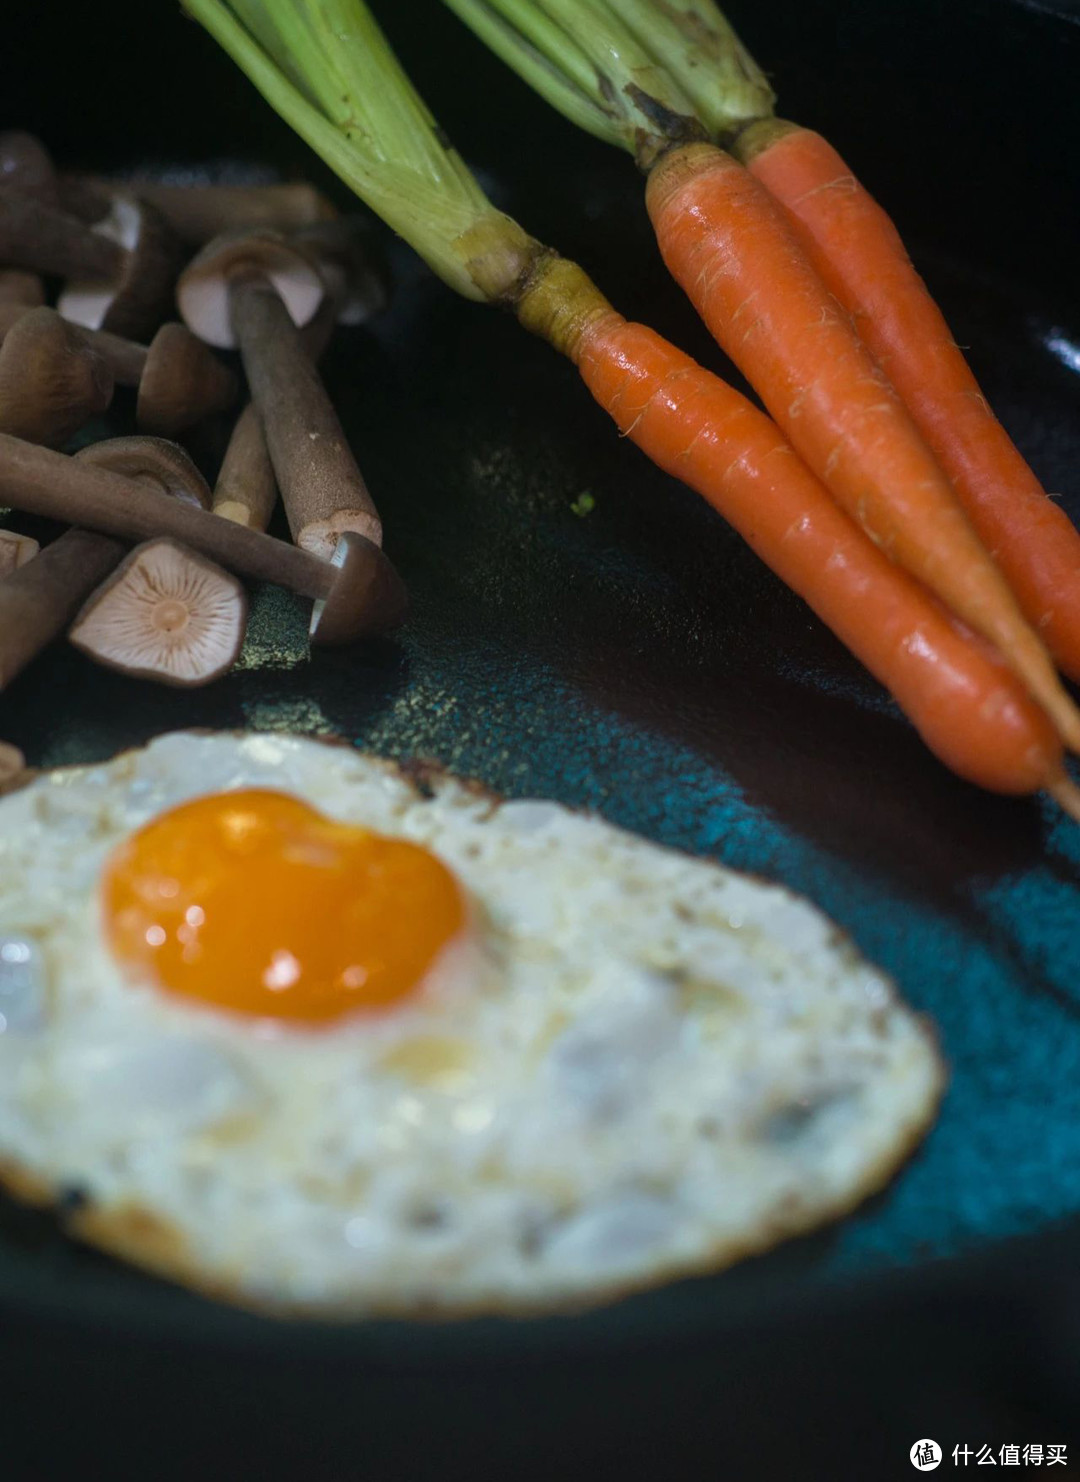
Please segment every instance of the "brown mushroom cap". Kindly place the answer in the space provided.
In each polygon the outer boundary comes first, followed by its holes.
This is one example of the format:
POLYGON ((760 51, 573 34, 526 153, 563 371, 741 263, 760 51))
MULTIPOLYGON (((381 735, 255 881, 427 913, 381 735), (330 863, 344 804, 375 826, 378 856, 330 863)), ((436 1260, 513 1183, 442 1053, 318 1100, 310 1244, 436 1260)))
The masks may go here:
POLYGON ((0 532, 0 579, 35 557, 40 548, 38 541, 28 536, 2 528, 0 532))
POLYGON ((297 230, 292 236, 317 262, 328 289, 337 304, 337 322, 348 325, 362 324, 386 307, 389 296, 390 278, 389 267, 366 219, 357 215, 314 222, 297 230))
POLYGON ((4 741, 0 741, 0 794, 10 791, 21 782, 27 773, 25 758, 20 749, 12 744, 4 741))
POLYGON ((5 335, 0 350, 0 429, 29 441, 59 447, 93 417, 106 410, 112 398, 114 380, 106 361, 77 330, 47 308, 38 308, 21 315, 5 335))
POLYGON ((229 287, 231 279, 252 275, 266 278, 273 285, 298 328, 308 324, 316 313, 327 291, 317 266, 301 248, 270 228, 226 233, 214 239, 192 260, 179 279, 176 296, 180 314, 190 329, 203 341, 223 350, 237 347, 231 319, 229 287))
POLYGON ((408 607, 407 591, 395 568, 380 547, 354 530, 340 534, 330 565, 339 569, 339 575, 325 598, 314 604, 309 631, 314 643, 329 645, 353 641, 360 635, 388 632, 402 624, 408 607))
POLYGON ((33 308, 43 306, 46 301, 44 283, 38 274, 23 269, 7 268, 0 270, 0 306, 23 307, 33 308))
POLYGON ((242 586, 232 575, 171 539, 161 538, 136 547, 112 575, 88 600, 76 619, 69 636, 74 645, 103 664, 135 676, 153 678, 172 685, 192 687, 210 682, 233 666, 243 643, 248 602, 242 586))
POLYGON ((182 258, 180 247, 160 214, 147 204, 121 193, 112 198, 108 213, 91 230, 114 241, 127 250, 118 280, 107 282, 68 282, 60 295, 57 306, 63 316, 88 329, 101 329, 132 339, 148 338, 170 310, 173 288, 182 258))
POLYGON ((149 484, 164 493, 183 502, 209 510, 212 497, 207 483, 185 450, 176 443, 155 436, 130 436, 103 440, 80 449, 74 456, 79 461, 106 468, 115 473, 149 484))
POLYGON ((0 188, 10 187, 52 202, 56 196, 56 174, 52 159, 45 147, 36 137, 24 131, 12 130, 0 133, 0 188))
POLYGON ((141 430, 163 437, 170 437, 231 405, 239 392, 236 376, 186 327, 176 321, 162 326, 150 344, 138 389, 136 419, 141 430))

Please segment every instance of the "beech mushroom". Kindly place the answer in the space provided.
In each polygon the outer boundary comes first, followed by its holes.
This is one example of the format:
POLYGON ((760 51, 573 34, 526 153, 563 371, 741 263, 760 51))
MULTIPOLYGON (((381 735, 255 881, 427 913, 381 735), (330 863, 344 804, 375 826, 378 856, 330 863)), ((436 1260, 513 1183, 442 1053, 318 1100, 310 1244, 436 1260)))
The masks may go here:
POLYGON ((158 437, 141 435, 107 439, 84 447, 74 455, 75 461, 108 469, 126 478, 140 481, 155 491, 202 509, 209 509, 211 501, 210 491, 203 476, 184 449, 176 443, 158 437))
MULTIPOLYGON (((125 555, 125 546, 108 536, 72 528, 45 547, 29 567, 21 568, 0 582, 0 689, 7 685, 43 648, 61 633, 92 591, 115 569, 125 555)), ((210 497, 204 480, 182 448, 154 437, 108 439, 83 449, 72 459, 61 460, 65 471, 75 465, 121 469, 135 481, 130 487, 151 489, 156 495, 167 494, 203 509, 210 497)), ((67 509, 55 517, 74 519, 67 509)))
POLYGON ((10 791, 21 783, 27 775, 25 759, 21 750, 11 743, 0 741, 0 794, 10 791))
POLYGON ((0 132, 0 188, 9 188, 33 196, 89 224, 101 218, 108 211, 108 197, 88 183, 65 181, 57 174, 51 155, 38 138, 23 131, 0 132))
POLYGON ((181 247, 158 212, 151 206, 130 196, 116 195, 110 200, 108 213, 87 232, 120 252, 118 260, 103 272, 89 266, 85 271, 67 274, 71 279, 60 294, 57 306, 63 316, 90 329, 101 329, 135 339, 156 329, 170 308, 173 287, 182 259, 181 247))
POLYGON ((4 337, 0 350, 0 430, 31 441, 58 447, 110 404, 115 380, 105 360, 81 334, 48 308, 36 308, 20 316, 4 337))
POLYGON ((341 533, 352 530, 378 546, 382 537, 381 523, 336 415, 297 327, 311 322, 326 292, 310 259, 293 244, 266 232, 218 239, 203 250, 182 275, 176 292, 181 313, 194 332, 218 345, 236 337, 294 539, 301 547, 329 560, 341 533))
MULTIPOLYGON (((226 231, 264 227, 288 230, 336 216, 335 208, 315 187, 306 182, 253 186, 171 184, 138 180, 130 183, 128 188, 159 211, 178 238, 188 246, 200 247, 226 231)), ((65 177, 61 188, 65 195, 72 185, 97 192, 110 189, 109 182, 79 177, 65 177)))
MULTIPOLYGON (((230 406, 238 391, 236 376, 184 326, 174 321, 162 326, 148 347, 107 332, 87 330, 63 321, 69 331, 65 342, 72 345, 78 335, 103 357, 117 384, 138 387, 136 422, 142 431, 167 438, 230 406)), ((17 321, 28 312, 27 305, 2 301, 2 278, 0 274, 0 343, 17 321)))
MULTIPOLYGON (((278 497, 278 488, 260 416, 254 403, 248 403, 237 419, 222 462, 214 492, 213 511, 221 516, 258 529, 265 529, 269 523, 278 497)), ((314 362, 318 362, 331 338, 337 318, 337 302, 328 294, 323 303, 301 333, 305 349, 314 362)))
POLYGON ((81 274, 107 279, 122 274, 127 254, 121 244, 34 196, 17 190, 0 191, 0 260, 6 264, 65 277, 81 274))
POLYGON ((191 687, 206 684, 228 670, 236 660, 243 642, 247 609, 246 596, 240 582, 212 563, 168 538, 147 541, 129 553, 109 579, 89 598, 68 634, 73 645, 101 663, 134 676, 152 678, 173 685, 191 687))
MULTIPOLYGON (((297 547, 177 500, 165 499, 143 484, 87 462, 84 457, 72 458, 0 433, 0 501, 25 512, 75 523, 134 542, 166 535, 234 571, 281 585, 316 600, 309 632, 316 643, 342 643, 397 627, 404 619, 408 599, 399 576, 379 547, 355 532, 344 533, 330 562, 297 547)), ((15 581, 43 561, 53 547, 47 547, 35 561, 8 580, 15 581)))
POLYGON ((0 578, 6 576, 19 567, 24 565, 36 555, 40 549, 39 544, 34 538, 6 529, 0 529, 0 578))
POLYGON ((62 632, 89 593, 106 577, 126 553, 123 544, 102 535, 79 529, 67 531, 45 547, 30 563, 22 566, 0 580, 0 690, 6 687, 42 649, 62 632))
POLYGON ((347 325, 360 325, 385 308, 389 295, 389 271, 383 255, 378 249, 366 218, 353 216, 320 221, 302 227, 293 234, 293 240, 315 259, 327 288, 337 307, 336 322, 347 325))
POLYGON ((40 276, 22 269, 6 268, 0 270, 0 310, 10 307, 31 308, 43 306, 46 300, 44 284, 40 276))
POLYGON ((20 130, 0 131, 0 188, 17 190, 52 203, 56 202, 56 173, 51 157, 43 144, 35 136, 20 130))
POLYGON ((213 493, 212 511, 221 517, 258 530, 266 530, 277 500, 277 486, 258 411, 253 403, 248 403, 236 421, 221 466, 213 493))

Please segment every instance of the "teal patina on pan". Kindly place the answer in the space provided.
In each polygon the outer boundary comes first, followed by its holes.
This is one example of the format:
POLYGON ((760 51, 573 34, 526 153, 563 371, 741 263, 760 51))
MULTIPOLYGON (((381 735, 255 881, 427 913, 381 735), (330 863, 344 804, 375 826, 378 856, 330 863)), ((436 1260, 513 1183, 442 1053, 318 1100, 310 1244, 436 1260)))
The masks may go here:
MULTIPOLYGON (((546 1441, 540 1414, 577 1438, 579 1459, 631 1455, 627 1415, 675 1448, 704 1424, 711 1384, 739 1398, 746 1427, 764 1403, 752 1367, 828 1415, 809 1355, 827 1333, 837 1372, 874 1374, 859 1416, 918 1373, 930 1377, 899 1427, 912 1444, 950 1382, 957 1417, 1013 1420, 1035 1441, 1067 1388, 1052 1334, 1080 1308, 1066 1253, 1080 1217, 1080 833, 1052 804, 986 797, 947 775, 849 656, 710 511, 617 439, 564 364, 499 316, 460 302, 395 248, 396 298, 370 329, 344 331, 326 359, 327 381, 385 519, 387 549, 411 588, 413 616, 397 642, 307 658, 302 608, 282 592, 257 592, 243 664, 208 690, 187 695, 125 680, 59 646, 0 697, 0 732, 41 765, 101 758, 164 730, 197 725, 330 733, 395 756, 429 756, 503 791, 592 807, 651 838, 784 882, 826 910, 936 1024, 952 1077, 937 1127, 891 1187, 847 1222, 722 1277, 654 1293, 591 1316, 527 1325, 287 1331, 201 1302, 66 1244, 52 1223, 0 1205, 0 1369, 33 1392, 97 1351, 189 1394, 189 1408, 246 1415, 265 1476, 290 1462, 327 1477, 362 1433, 385 1475, 421 1475, 389 1415, 404 1372, 412 1375, 432 1428, 528 1474, 521 1450, 575 1473, 546 1441), (971 1292, 999 1293, 998 1316, 1039 1293, 1040 1267, 1054 1291, 1031 1351, 1034 1381, 997 1377, 998 1410, 961 1409, 964 1386, 994 1358, 997 1328, 971 1292), (325 1429, 326 1455, 290 1448, 285 1421, 261 1415, 260 1392, 325 1429), (38 1318, 79 1322, 79 1346, 26 1347, 38 1318), (528 1368, 536 1406, 494 1378, 513 1354, 528 1368), (266 1352, 266 1366, 248 1380, 221 1356, 266 1352), (187 1367, 146 1356, 166 1339, 181 1346, 187 1367), (325 1413, 300 1376, 300 1358, 323 1386, 325 1413), (1029 1236, 1015 1256, 997 1240, 1029 1236)), ((792 114, 821 125, 888 201, 994 404, 1045 482, 1080 519, 1080 316, 1072 273, 1076 186, 1041 147, 1049 114, 1075 140, 1080 24, 998 0, 940 10, 923 1, 902 5, 729 8, 758 54, 774 58, 792 114), (996 80, 1017 54, 1027 59, 1010 84, 1023 99, 1002 129, 996 80), (989 136, 1013 168, 991 189, 980 162, 989 136), (913 145, 914 117, 935 150, 913 145)), ((721 360, 658 263, 632 170, 549 115, 434 6, 384 16, 406 64, 503 204, 594 270, 612 296, 711 366, 721 360), (449 56, 477 82, 453 97, 440 66, 449 56)), ((119 38, 91 94, 80 93, 78 61, 90 42, 88 16, 58 37, 25 14, 19 77, 3 58, 8 116, 46 136, 58 157, 101 168, 221 161, 236 179, 263 165, 310 174, 309 159, 189 28, 163 9, 155 23, 176 54, 175 77, 130 82, 123 49, 145 23, 139 6, 95 16, 119 38), (161 104, 197 66, 214 105, 205 114, 161 104), (136 95, 125 118, 104 102, 122 76, 136 95), (60 96, 42 91, 54 76, 70 79, 60 96)), ((794 1421, 786 1472, 748 1450, 732 1476, 856 1476, 859 1470, 801 1468, 794 1421)), ((97 1414, 122 1396, 98 1377, 97 1414)))

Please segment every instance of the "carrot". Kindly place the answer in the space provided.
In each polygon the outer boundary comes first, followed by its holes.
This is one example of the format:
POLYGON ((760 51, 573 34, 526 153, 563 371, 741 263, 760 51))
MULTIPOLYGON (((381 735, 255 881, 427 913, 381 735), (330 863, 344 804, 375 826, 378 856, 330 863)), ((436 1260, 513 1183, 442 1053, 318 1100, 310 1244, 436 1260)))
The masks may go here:
POLYGON ((1022 793, 1045 787, 1080 819, 1080 794, 1064 775, 1060 742, 1048 718, 1002 661, 956 624, 921 586, 886 558, 841 510, 764 414, 651 332, 623 321, 581 269, 531 237, 487 200, 412 88, 361 0, 265 0, 256 38, 225 0, 186 0, 186 6, 234 57, 273 105, 361 196, 403 234, 443 279, 467 297, 512 309, 522 324, 576 363, 594 396, 657 464, 699 489, 892 689, 934 751, 964 776, 998 791, 1022 793))
POLYGON ((743 396, 643 325, 629 323, 613 310, 588 322, 571 352, 593 397, 652 461, 703 495, 739 532, 773 571, 804 599, 841 640, 892 693, 932 751, 959 775, 992 791, 1020 794, 1049 787, 1065 806, 1076 807, 1063 772, 1061 746, 1047 718, 990 647, 965 630, 910 575, 889 561, 833 500, 772 422, 743 396))
POLYGON ((832 146, 816 132, 774 119, 750 126, 737 139, 733 150, 783 207, 822 279, 853 317, 861 338, 883 367, 942 466, 977 531, 1007 577, 1028 619, 1042 634, 1059 665, 1074 679, 1080 679, 1080 533, 1046 493, 990 408, 938 308, 914 268, 891 219, 860 184, 832 146))
POLYGON ((888 379, 810 263, 779 208, 762 185, 730 155, 712 145, 697 143, 668 151, 649 174, 647 205, 664 260, 726 352, 755 386, 773 417, 809 466, 887 554, 934 591, 956 615, 994 644, 1053 720, 1071 750, 1080 745, 1080 715, 1064 690, 1040 639, 1025 620, 1012 591, 967 518, 943 472, 888 379))

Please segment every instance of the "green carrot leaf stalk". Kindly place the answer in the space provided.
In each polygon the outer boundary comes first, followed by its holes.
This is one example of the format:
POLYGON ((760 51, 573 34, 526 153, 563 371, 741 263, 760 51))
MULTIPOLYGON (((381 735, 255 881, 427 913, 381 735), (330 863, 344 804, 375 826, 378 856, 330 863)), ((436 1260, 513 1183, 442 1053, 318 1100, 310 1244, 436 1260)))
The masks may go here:
MULTIPOLYGON (((660 91, 690 100, 694 118, 679 120, 679 135, 690 140, 697 125, 714 144, 727 148, 766 189, 824 285, 855 321, 861 340, 887 375, 979 538, 1005 575, 1023 614, 1069 677, 1080 681, 1080 536, 1060 506, 1049 498, 989 406, 934 301, 914 268, 896 229, 835 149, 814 131, 775 117, 768 81, 713 0, 609 0, 607 7, 634 42, 636 67, 650 60, 667 78, 660 91)), ((612 47, 598 45, 591 30, 592 14, 606 0, 590 0, 586 6, 559 4, 563 38, 573 35, 573 100, 578 113, 606 108, 599 136, 630 149, 647 171, 665 151, 635 127, 625 98, 629 77, 611 68, 612 47), (594 69, 607 62, 602 84, 594 69)), ((572 116, 547 80, 559 71, 558 34, 549 28, 543 50, 544 75, 524 60, 520 43, 535 15, 549 12, 548 0, 446 0, 447 4, 553 105, 572 116)), ((961 612, 966 606, 917 564, 911 568, 961 612)), ((723 343, 738 341, 739 325, 715 326, 723 343)), ((968 620, 987 632, 968 608, 968 620)))
POLYGON ((760 180, 717 142, 759 141, 765 155, 790 141, 791 129, 772 120, 772 94, 766 81, 711 0, 444 0, 557 108, 571 86, 605 121, 603 135, 632 154, 647 176, 646 201, 663 258, 724 350, 743 372, 800 455, 868 535, 961 619, 994 645, 1054 721, 1071 750, 1080 750, 1080 714, 1061 683, 1039 631, 1047 616, 1042 605, 1024 612, 1028 584, 1013 589, 959 498, 941 462, 887 374, 840 305, 782 207, 760 180), (550 83, 551 67, 564 73, 558 89, 550 83))
MULTIPOLYGON (((420 100, 361 0, 186 0, 187 8, 236 61, 269 102, 343 179, 414 248, 447 283, 467 298, 502 306, 574 363, 596 401, 655 463, 702 494, 892 691, 934 752, 964 777, 998 791, 1023 793, 1045 788, 1072 810, 1077 802, 1063 771, 1061 743, 1044 713, 992 651, 955 623, 921 586, 893 564, 838 506, 770 420, 739 393, 648 329, 619 316, 582 269, 539 242, 491 204, 420 100)), ((610 75, 629 66, 632 87, 604 104, 620 130, 648 131, 662 153, 670 129, 684 151, 710 148, 686 130, 688 98, 609 23, 598 0, 589 7, 610 75)), ((531 64, 539 67, 556 21, 570 18, 572 6, 552 3, 529 34, 531 64)))

